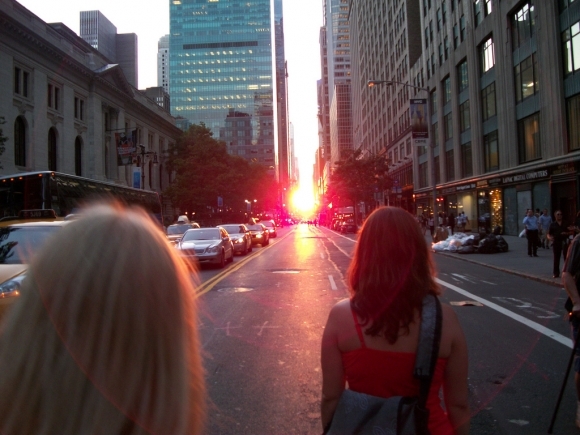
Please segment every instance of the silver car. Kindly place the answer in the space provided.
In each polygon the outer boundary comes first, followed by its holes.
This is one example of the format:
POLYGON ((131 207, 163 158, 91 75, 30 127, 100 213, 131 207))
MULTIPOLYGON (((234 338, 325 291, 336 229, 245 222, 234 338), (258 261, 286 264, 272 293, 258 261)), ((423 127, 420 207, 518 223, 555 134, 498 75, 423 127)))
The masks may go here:
POLYGON ((243 255, 245 255, 253 250, 251 235, 249 229, 243 224, 226 224, 219 226, 226 230, 230 236, 234 249, 234 253, 240 253, 243 255))
POLYGON ((226 230, 220 227, 214 228, 200 228, 187 230, 177 244, 176 247, 180 252, 183 258, 192 264, 198 263, 203 264, 205 263, 218 265, 218 267, 223 268, 227 262, 233 261, 234 254, 233 245, 226 230))

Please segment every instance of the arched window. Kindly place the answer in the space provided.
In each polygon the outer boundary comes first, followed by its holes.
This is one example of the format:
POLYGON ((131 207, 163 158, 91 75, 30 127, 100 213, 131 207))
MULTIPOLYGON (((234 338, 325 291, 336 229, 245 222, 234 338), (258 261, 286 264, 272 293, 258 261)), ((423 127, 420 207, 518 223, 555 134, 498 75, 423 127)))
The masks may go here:
POLYGON ((163 188, 163 166, 161 163, 159 166, 159 189, 162 190, 163 188))
POLYGON ((16 166, 26 166, 26 128, 25 123, 22 117, 17 117, 15 121, 14 128, 14 160, 16 166))
POLYGON ((48 135, 48 169, 51 171, 57 171, 57 141, 56 132, 54 128, 50 128, 48 135))
POLYGON ((75 140, 75 175, 80 176, 82 176, 82 143, 81 138, 77 136, 75 140))

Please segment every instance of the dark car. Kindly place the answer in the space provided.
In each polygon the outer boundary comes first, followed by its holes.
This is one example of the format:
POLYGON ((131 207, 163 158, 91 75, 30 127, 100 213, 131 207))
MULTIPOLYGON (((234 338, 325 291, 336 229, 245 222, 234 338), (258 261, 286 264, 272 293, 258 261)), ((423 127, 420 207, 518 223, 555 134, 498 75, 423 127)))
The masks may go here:
POLYGON ((275 238, 277 237, 277 233, 276 226, 274 222, 270 220, 260 221, 268 230, 269 234, 271 238, 275 238))
POLYGON ((266 227, 260 223, 246 226, 249 228, 252 239, 252 244, 257 245, 255 244, 259 244, 265 246, 269 244, 269 233, 266 227))
POLYGON ((219 226, 226 230, 230 236, 232 244, 234 249, 234 253, 238 252, 244 255, 252 251, 253 247, 252 242, 252 238, 249 229, 243 224, 225 224, 219 226))
POLYGON ((167 226, 166 235, 170 243, 176 244, 186 231, 190 229, 196 228, 200 228, 199 224, 192 222, 186 223, 179 223, 167 226))
POLYGON ((341 233, 355 233, 359 230, 358 229, 356 225, 353 220, 349 220, 347 221, 343 221, 340 226, 339 229, 341 233))

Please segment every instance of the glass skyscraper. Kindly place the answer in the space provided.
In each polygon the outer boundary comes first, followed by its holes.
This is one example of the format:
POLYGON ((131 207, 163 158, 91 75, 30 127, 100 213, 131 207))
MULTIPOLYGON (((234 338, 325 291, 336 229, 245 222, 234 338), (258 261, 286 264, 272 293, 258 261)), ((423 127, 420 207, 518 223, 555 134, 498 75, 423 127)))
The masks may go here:
POLYGON ((264 165, 278 175, 278 115, 276 81, 275 24, 274 3, 282 0, 170 0, 170 70, 169 83, 173 115, 182 117, 193 123, 203 123, 214 132, 214 137, 224 141, 230 153, 264 165))

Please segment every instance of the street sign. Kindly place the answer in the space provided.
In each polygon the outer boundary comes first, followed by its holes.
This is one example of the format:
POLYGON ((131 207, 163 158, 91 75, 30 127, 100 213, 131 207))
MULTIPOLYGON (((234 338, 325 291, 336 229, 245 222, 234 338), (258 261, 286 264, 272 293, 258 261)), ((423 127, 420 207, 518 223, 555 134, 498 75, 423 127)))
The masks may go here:
POLYGON ((427 146, 427 139, 419 138, 413 140, 414 146, 427 146))

